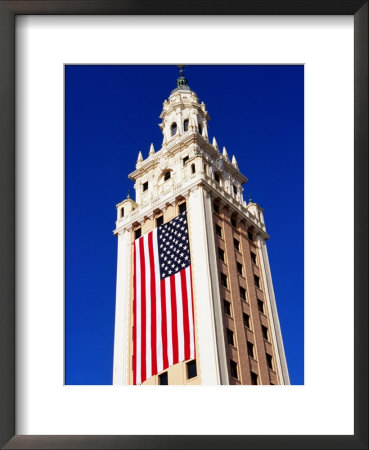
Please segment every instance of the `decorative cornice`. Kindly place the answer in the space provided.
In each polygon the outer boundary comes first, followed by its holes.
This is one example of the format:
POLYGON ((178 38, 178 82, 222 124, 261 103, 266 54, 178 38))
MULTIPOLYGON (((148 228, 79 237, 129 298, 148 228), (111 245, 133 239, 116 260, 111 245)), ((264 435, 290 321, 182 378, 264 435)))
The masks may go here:
POLYGON ((152 214, 153 216, 156 209, 164 210, 168 205, 172 206, 176 204, 179 196, 187 197, 201 187, 210 192, 213 198, 219 197, 224 205, 227 205, 233 212, 237 212, 241 218, 245 219, 249 225, 254 226, 256 232, 260 233, 265 239, 269 239, 269 236, 266 232, 265 225, 260 222, 255 215, 248 211, 246 207, 242 205, 227 192, 206 175, 202 177, 197 177, 185 183, 178 183, 166 194, 161 197, 135 209, 126 217, 116 222, 115 234, 119 233, 121 229, 125 229, 136 222, 143 224, 144 219, 152 214))

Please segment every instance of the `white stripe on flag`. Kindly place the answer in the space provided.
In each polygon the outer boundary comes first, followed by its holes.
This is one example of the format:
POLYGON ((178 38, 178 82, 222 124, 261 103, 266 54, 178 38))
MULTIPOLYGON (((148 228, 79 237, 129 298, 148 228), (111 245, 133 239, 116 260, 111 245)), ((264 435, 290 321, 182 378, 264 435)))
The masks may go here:
POLYGON ((190 341, 190 358, 194 358, 195 356, 194 340, 193 317, 192 299, 191 280, 191 275, 190 271, 191 269, 192 268, 188 267, 185 269, 186 277, 187 292, 188 298, 188 313, 189 319, 190 341))
POLYGON ((171 301, 171 296, 170 277, 166 277, 168 278, 165 278, 165 295, 166 305, 167 327, 167 344, 168 360, 169 366, 173 365, 173 347, 172 328, 172 324, 171 301))

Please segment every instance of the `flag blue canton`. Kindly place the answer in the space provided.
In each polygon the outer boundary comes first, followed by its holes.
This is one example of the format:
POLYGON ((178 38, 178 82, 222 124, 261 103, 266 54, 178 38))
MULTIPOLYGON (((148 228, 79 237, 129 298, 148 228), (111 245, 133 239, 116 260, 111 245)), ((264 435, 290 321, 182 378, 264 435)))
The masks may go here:
POLYGON ((158 248, 159 252, 160 274, 161 279, 168 277, 184 269, 190 265, 190 257, 188 233, 187 218, 186 212, 183 212, 171 221, 158 227, 158 248))

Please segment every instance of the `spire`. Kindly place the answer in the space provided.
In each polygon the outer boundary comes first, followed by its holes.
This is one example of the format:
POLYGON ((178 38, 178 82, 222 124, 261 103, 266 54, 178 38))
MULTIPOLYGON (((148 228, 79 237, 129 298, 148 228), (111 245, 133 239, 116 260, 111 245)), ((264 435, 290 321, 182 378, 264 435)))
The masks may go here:
POLYGON ((130 196, 130 192, 128 188, 127 197, 125 198, 130 199, 131 197, 130 196))
POLYGON ((236 168, 237 170, 238 168, 238 164, 236 159, 234 155, 232 157, 232 163, 236 168))
POLYGON ((142 152, 140 150, 138 155, 137 162, 137 163, 141 163, 143 160, 142 152))
POLYGON ((227 160, 229 161, 229 157, 225 146, 223 148, 223 155, 226 159, 227 160))
POLYGON ((153 143, 151 143, 149 152, 149 156, 154 155, 155 153, 155 151, 153 143))
POLYGON ((213 147, 215 147, 218 151, 219 149, 219 148, 215 137, 213 137, 213 139, 212 143, 213 147))
POLYGON ((252 202, 251 192, 249 195, 249 203, 253 203, 252 202))
POLYGON ((184 77, 183 72, 184 67, 185 69, 185 65, 178 65, 178 66, 180 70, 180 75, 178 79, 176 81, 178 89, 179 88, 181 88, 185 86, 188 86, 188 80, 184 77))

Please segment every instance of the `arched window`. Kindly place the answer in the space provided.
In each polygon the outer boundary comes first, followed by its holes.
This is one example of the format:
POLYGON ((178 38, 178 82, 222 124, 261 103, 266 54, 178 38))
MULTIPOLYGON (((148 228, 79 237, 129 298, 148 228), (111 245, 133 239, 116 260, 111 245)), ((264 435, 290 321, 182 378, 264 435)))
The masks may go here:
POLYGON ((203 125, 199 124, 198 129, 200 135, 202 135, 202 126, 203 125))
POLYGON ((188 131, 189 121, 188 119, 185 119, 183 124, 184 132, 188 131))
POLYGON ((216 173, 214 173, 214 178, 217 183, 220 184, 220 178, 218 174, 216 173))
POLYGON ((164 181, 166 181, 171 178, 171 171, 167 171, 164 175, 164 181))
POLYGON ((177 125, 174 121, 174 124, 173 122, 170 128, 171 132, 171 136, 174 136, 177 132, 177 125))
POLYGON ((195 165, 196 164, 191 164, 191 171, 193 175, 196 171, 195 166, 195 165))
POLYGON ((123 218, 124 216, 124 208, 123 206, 120 210, 120 217, 123 218))

